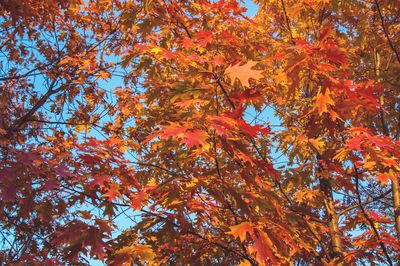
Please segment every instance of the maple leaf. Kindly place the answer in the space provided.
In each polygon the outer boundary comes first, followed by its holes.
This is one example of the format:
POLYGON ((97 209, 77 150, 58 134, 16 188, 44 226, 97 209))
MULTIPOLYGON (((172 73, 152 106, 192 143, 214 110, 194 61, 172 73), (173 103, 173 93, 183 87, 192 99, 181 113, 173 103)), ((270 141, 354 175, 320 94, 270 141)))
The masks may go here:
POLYGON ((88 133, 90 130, 90 125, 83 124, 79 124, 75 126, 75 131, 78 133, 83 132, 88 133))
POLYGON ((327 112, 328 112, 328 105, 334 105, 334 102, 330 95, 331 94, 329 89, 326 89, 325 93, 323 95, 320 90, 318 92, 316 98, 315 106, 313 110, 318 109, 318 112, 320 116, 324 113, 327 112))
POLYGON ((159 136, 163 138, 174 137, 181 137, 185 131, 185 128, 183 127, 178 123, 172 123, 172 122, 168 125, 163 127, 161 133, 160 131, 159 136))
POLYGON ((122 248, 115 251, 115 257, 113 261, 112 260, 113 264, 120 265, 131 264, 134 259, 134 246, 123 246, 122 248))
POLYGON ((202 30, 196 34, 195 35, 194 37, 198 40, 199 40, 199 44, 202 46, 206 46, 212 39, 212 32, 210 31, 204 31, 202 30))
POLYGON ((97 218, 93 220, 95 221, 95 223, 99 228, 100 230, 108 235, 110 235, 112 231, 113 227, 115 227, 115 225, 111 222, 113 221, 102 219, 97 218))
POLYGON ((140 257, 142 259, 149 262, 152 261, 152 260, 156 255, 150 245, 137 245, 132 248, 133 253, 140 257))
POLYGON ((297 202, 301 203, 305 201, 306 200, 308 202, 312 200, 315 196, 315 194, 314 190, 310 189, 302 189, 294 194, 294 198, 295 198, 297 202))
POLYGON ((268 236, 265 232, 258 230, 257 231, 257 236, 254 237, 254 242, 250 247, 250 252, 255 253, 256 253, 256 258, 258 263, 262 265, 268 265, 268 260, 272 260, 271 261, 275 266, 278 262, 277 259, 274 254, 271 247, 271 242, 268 236))
POLYGON ((259 91, 253 92, 252 92, 248 89, 247 88, 244 92, 236 94, 231 95, 231 97, 230 97, 232 101, 244 102, 245 101, 253 101, 261 98, 262 96, 262 95, 259 91))
POLYGON ((249 261, 245 260, 244 260, 240 261, 240 263, 236 266, 251 266, 252 265, 249 261))
POLYGON ((396 173, 392 170, 387 171, 389 172, 379 173, 377 175, 376 180, 378 181, 383 185, 387 185, 389 180, 391 180, 395 181, 400 175, 399 173, 396 173))
POLYGON ((0 77, 0 154, 0 205, 2 222, 13 235, 0 236, 2 243, 12 242, 13 246, 2 259, 5 265, 34 264, 39 260, 45 265, 78 263, 89 257, 114 265, 162 265, 171 261, 176 264, 211 264, 217 256, 219 264, 260 265, 277 265, 301 262, 306 265, 326 261, 331 264, 356 265, 366 261, 382 261, 399 251, 395 218, 386 216, 398 209, 397 190, 385 186, 397 184, 399 168, 398 115, 398 57, 396 51, 400 35, 395 33, 396 1, 375 1, 373 10, 361 0, 347 1, 304 0, 284 2, 263 0, 258 16, 253 19, 246 17, 242 1, 156 1, 9 0, 0 2, 3 13, 1 37, 4 68, 0 77), (393 201, 384 209, 375 204, 368 204, 366 212, 379 232, 388 254, 377 243, 373 230, 358 225, 365 223, 365 215, 355 215, 351 198, 356 190, 352 165, 356 167, 362 181, 374 176, 374 187, 360 190, 360 197, 366 200, 391 192, 393 201), (369 33, 374 32, 386 39, 380 23, 387 26, 392 45, 379 45, 378 49, 366 49, 369 33), (138 217, 136 224, 119 234, 121 219, 117 219, 126 203, 138 217), (273 122, 274 138, 270 139, 271 129, 262 127, 259 122, 265 118, 273 122), (51 248, 37 248, 44 235, 51 236, 51 248), (221 94, 222 84, 213 84, 216 74, 225 80, 228 90, 221 94), (244 244, 246 256, 238 257, 240 249, 231 240, 244 244), (314 34, 302 34, 314 28, 314 18, 322 25, 314 34), (108 81, 122 89, 108 90, 102 79, 108 81), (335 14, 335 19, 317 15, 322 7, 325 14, 335 14), (90 210, 76 211, 85 202, 91 204, 90 210), (215 134, 215 149, 210 150, 211 137, 215 134), (281 31, 283 23, 291 26, 290 31, 281 31), (328 253, 316 242, 322 240, 328 253), (211 234, 209 217, 213 218, 211 234), (220 243, 229 247, 222 251, 220 243), (233 225, 235 218, 242 222, 233 225), (337 191, 341 196, 332 198, 337 191))
POLYGON ((257 70, 251 69, 258 63, 254 61, 248 61, 246 64, 240 65, 240 63, 236 64, 237 65, 230 66, 225 70, 224 75, 226 75, 231 81, 231 83, 234 83, 236 79, 238 79, 242 85, 244 87, 248 87, 250 86, 249 81, 249 79, 253 79, 258 80, 263 77, 262 72, 261 70, 257 70))
POLYGON ((104 71, 100 71, 99 74, 98 73, 100 79, 106 79, 110 77, 110 74, 109 73, 104 71))
POLYGON ((90 246, 90 252, 91 256, 96 256, 99 260, 103 260, 106 255, 106 253, 104 249, 108 246, 107 245, 104 241, 103 242, 102 235, 99 230, 95 227, 94 226, 90 226, 87 231, 87 235, 85 240, 84 238, 83 244, 87 246, 90 246))
POLYGON ((17 187, 14 186, 16 185, 8 184, 4 186, 0 193, 0 195, 3 201, 12 201, 16 199, 17 195, 17 187))
POLYGON ((254 137, 258 134, 256 133, 261 133, 266 135, 270 133, 270 131, 268 128, 264 128, 258 124, 254 125, 251 125, 247 123, 243 120, 238 120, 237 123, 238 127, 244 132, 250 136, 254 137))
POLYGON ((225 59, 224 57, 219 55, 220 56, 215 56, 213 59, 214 65, 217 66, 221 66, 226 63, 225 59))
POLYGON ((246 240, 246 236, 248 232, 251 236, 253 233, 253 229, 254 225, 250 222, 243 222, 243 223, 233 226, 229 227, 231 231, 226 233, 233 235, 235 238, 239 237, 240 241, 243 242, 246 240))
POLYGON ((373 169, 373 168, 376 164, 376 162, 374 161, 365 161, 363 165, 363 168, 369 170, 373 169))
POLYGON ((116 197, 121 195, 119 191, 120 186, 119 185, 115 183, 111 183, 109 188, 108 188, 106 193, 103 194, 103 197, 108 198, 109 201, 113 201, 117 198, 116 197))
POLYGON ((181 142, 186 144, 188 148, 196 147, 200 147, 201 145, 204 149, 208 149, 210 146, 210 145, 207 141, 208 135, 205 131, 201 130, 194 130, 192 131, 188 131, 184 133, 185 137, 185 139, 181 142))
POLYGON ((148 194, 143 191, 141 191, 137 193, 132 195, 130 199, 131 207, 136 210, 140 210, 142 208, 143 204, 146 200, 148 196, 148 194))
POLYGON ((162 52, 163 50, 163 49, 159 47, 155 47, 151 49, 150 52, 154 54, 158 54, 162 52))
POLYGON ((77 213, 79 213, 83 219, 90 219, 92 218, 92 214, 88 211, 77 211, 77 213))
POLYGON ((94 175, 93 177, 93 180, 89 182, 89 185, 95 187, 93 186, 99 185, 97 186, 103 187, 105 183, 109 181, 110 177, 106 175, 101 175, 102 174, 98 175, 94 175))

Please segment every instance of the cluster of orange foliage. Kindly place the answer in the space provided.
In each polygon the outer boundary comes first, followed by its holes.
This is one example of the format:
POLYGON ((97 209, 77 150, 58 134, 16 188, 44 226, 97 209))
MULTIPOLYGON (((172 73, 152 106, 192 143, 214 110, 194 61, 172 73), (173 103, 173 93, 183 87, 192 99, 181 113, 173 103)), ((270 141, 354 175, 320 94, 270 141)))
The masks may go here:
POLYGON ((37 265, 90 264, 93 258, 111 265, 338 265, 379 264, 398 265, 400 261, 400 140, 400 1, 393 0, 258 0, 258 13, 252 18, 245 15, 246 10, 238 0, 198 1, 170 0, 2 0, 0 4, 0 239, 0 262, 9 265, 37 265))

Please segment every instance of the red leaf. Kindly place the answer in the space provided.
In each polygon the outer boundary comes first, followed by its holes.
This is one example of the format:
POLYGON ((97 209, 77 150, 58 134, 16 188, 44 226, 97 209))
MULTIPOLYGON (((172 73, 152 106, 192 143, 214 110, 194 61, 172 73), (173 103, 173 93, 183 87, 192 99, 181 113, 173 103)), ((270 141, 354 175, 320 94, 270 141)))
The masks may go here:
POLYGON ((183 135, 185 135, 185 139, 182 142, 186 144, 188 148, 196 147, 200 147, 200 146, 206 149, 211 145, 207 142, 208 135, 205 131, 201 130, 195 130, 193 131, 188 131, 183 135))
POLYGON ((130 198, 131 207, 136 210, 140 210, 143 206, 143 205, 148 197, 148 194, 142 191, 139 192, 135 194, 132 194, 130 198))
POLYGON ((262 265, 269 265, 268 260, 271 260, 272 264, 275 265, 278 263, 277 259, 273 253, 273 251, 271 247, 271 241, 270 241, 268 236, 265 232, 258 230, 256 235, 254 238, 254 242, 250 247, 251 252, 255 252, 256 254, 256 261, 262 265))

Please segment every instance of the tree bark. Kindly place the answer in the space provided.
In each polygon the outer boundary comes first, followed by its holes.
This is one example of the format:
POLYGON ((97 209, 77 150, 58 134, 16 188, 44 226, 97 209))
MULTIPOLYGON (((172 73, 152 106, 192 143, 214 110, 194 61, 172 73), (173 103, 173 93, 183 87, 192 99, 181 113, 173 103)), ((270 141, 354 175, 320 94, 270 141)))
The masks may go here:
POLYGON ((335 209, 333 195, 332 191, 332 187, 328 178, 321 176, 319 177, 320 185, 320 189, 324 196, 324 204, 327 216, 327 221, 329 229, 331 239, 332 253, 332 257, 337 257, 341 255, 342 249, 342 245, 341 240, 338 223, 338 216, 335 209))
POLYGON ((339 216, 336 212, 333 195, 333 191, 331 183, 329 179, 325 174, 326 170, 321 160, 321 157, 318 153, 317 157, 318 163, 317 174, 320 184, 320 189, 323 194, 324 198, 324 205, 326 212, 327 218, 327 222, 331 239, 332 254, 330 255, 334 258, 340 256, 342 252, 342 245, 339 228, 339 224, 338 222, 339 216))
MULTIPOLYGON (((399 179, 397 178, 398 179, 392 181, 392 187, 393 203, 394 211, 395 227, 398 238, 400 238, 400 190, 399 179)), ((374 53, 375 73, 376 79, 379 80, 380 76, 380 63, 381 61, 379 52, 375 49, 374 48, 374 53)), ((383 110, 381 110, 380 113, 381 122, 382 126, 382 131, 384 135, 394 138, 390 134, 383 110)), ((383 107, 385 102, 383 95, 380 98, 380 103, 383 107)), ((379 8, 378 3, 377 6, 379 8)))
POLYGON ((398 238, 400 239, 400 189, 399 180, 397 179, 398 180, 392 181, 392 182, 393 204, 394 202, 394 211, 395 225, 398 238))

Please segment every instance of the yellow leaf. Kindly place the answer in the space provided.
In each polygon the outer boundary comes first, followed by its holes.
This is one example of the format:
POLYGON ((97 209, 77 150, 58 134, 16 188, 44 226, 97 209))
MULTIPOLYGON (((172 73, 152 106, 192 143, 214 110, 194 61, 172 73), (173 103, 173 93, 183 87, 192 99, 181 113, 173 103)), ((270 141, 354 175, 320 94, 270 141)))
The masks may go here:
POLYGON ((186 186, 188 189, 194 188, 197 184, 198 184, 199 180, 198 178, 194 178, 190 181, 192 182, 187 183, 186 186))
POLYGON ((346 158, 348 152, 347 151, 345 148, 342 148, 338 150, 337 151, 333 159, 335 160, 342 161, 346 158))
POLYGON ((155 255, 154 251, 152 249, 149 245, 138 245, 133 248, 134 253, 140 257, 142 259, 147 261, 151 261, 154 259, 155 255))
POLYGON ((158 54, 162 52, 163 51, 162 48, 159 47, 155 47, 151 49, 150 52, 154 54, 158 54))
POLYGON ((153 186, 157 185, 157 182, 155 178, 151 178, 148 182, 147 186, 148 185, 149 186, 153 186))
POLYGON ((139 257, 144 261, 146 261, 150 263, 152 262, 155 256, 155 254, 151 247, 148 245, 138 245, 136 246, 131 246, 123 247, 122 249, 118 250, 115 252, 117 256, 120 256, 125 258, 125 262, 129 262, 133 261, 133 256, 135 256, 139 257))
POLYGON ((236 79, 238 79, 242 85, 244 87, 248 87, 250 86, 249 81, 250 78, 257 80, 258 80, 263 77, 260 70, 257 70, 251 69, 258 63, 254 61, 250 61, 243 65, 237 64, 233 66, 229 66, 225 71, 224 74, 230 79, 231 83, 234 83, 236 79))
POLYGON ((79 124, 74 127, 76 133, 80 133, 83 132, 88 133, 90 130, 90 126, 88 125, 83 124, 79 124))
POLYGON ((315 192, 313 190, 305 188, 299 191, 294 194, 294 197, 298 203, 301 203, 305 201, 311 201, 315 196, 315 192))
POLYGON ((363 168, 367 169, 369 170, 373 168, 374 165, 375 167, 376 163, 373 161, 366 161, 363 166, 363 168))
POLYGON ((250 262, 246 260, 244 260, 240 261, 241 262, 237 265, 240 266, 251 266, 250 262))
POLYGON ((85 69, 89 69, 91 64, 91 61, 89 59, 85 59, 81 61, 82 65, 82 68, 85 69))
POLYGON ((319 152, 317 153, 322 153, 324 150, 324 142, 322 140, 318 139, 310 139, 308 140, 309 142, 312 146, 313 147, 319 152))
POLYGON ((143 4, 143 7, 144 11, 146 14, 151 12, 153 9, 154 4, 154 0, 145 0, 143 4))

